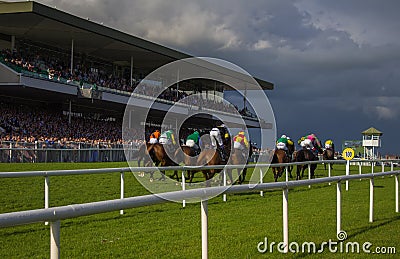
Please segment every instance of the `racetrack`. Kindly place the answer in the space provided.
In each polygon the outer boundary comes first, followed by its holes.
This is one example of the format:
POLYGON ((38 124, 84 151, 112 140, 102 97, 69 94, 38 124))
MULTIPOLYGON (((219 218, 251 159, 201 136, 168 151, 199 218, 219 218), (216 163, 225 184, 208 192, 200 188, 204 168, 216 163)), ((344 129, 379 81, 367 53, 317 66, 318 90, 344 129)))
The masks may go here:
MULTIPOLYGON (((117 257, 130 258, 192 258, 201 256, 200 204, 188 204, 185 209, 179 204, 168 204, 126 210, 124 215, 120 216, 118 212, 108 213, 61 221, 61 256, 69 258, 117 257)), ((270 242, 282 242, 282 191, 265 192, 265 197, 260 197, 258 193, 229 195, 227 202, 222 202, 222 196, 209 201, 209 258, 266 258, 270 252, 262 254, 257 251, 257 244, 267 237, 270 242)), ((349 237, 349 241, 363 243, 369 241, 375 246, 396 246, 399 242, 399 224, 400 216, 394 212, 394 179, 390 177, 375 179, 375 223, 368 223, 369 181, 352 181, 348 192, 342 190, 342 225, 349 237)), ((318 185, 289 191, 289 241, 321 243, 330 239, 336 240, 336 185, 318 185)), ((119 174, 104 175, 95 175, 51 177, 51 206, 56 206, 119 198, 119 174)), ((48 227, 41 223, 31 225, 0 229, 0 255, 4 258, 49 257, 49 234, 48 227)), ((0 178, 0 194, 1 213, 42 208, 44 203, 43 192, 43 178, 8 179, 0 178)), ((123 163, 70 164, 1 164, 3 171, 10 171, 14 168, 24 170, 63 169, 127 166, 123 163)), ((125 178, 126 197, 148 194, 132 175, 127 174, 125 178)), ((365 258, 366 254, 331 254, 327 248, 323 256, 340 258, 346 256, 365 258)), ((344 166, 336 164, 332 175, 344 174, 344 166)), ((316 177, 326 176, 321 165, 316 177)), ((268 172, 265 181, 272 181, 272 174, 268 172)), ((358 167, 354 167, 351 173, 358 173, 358 167)), ((274 256, 282 256, 275 249, 274 256)), ((366 168, 362 171, 366 173, 371 169, 366 168)), ((298 254, 302 257, 309 254, 298 254)))

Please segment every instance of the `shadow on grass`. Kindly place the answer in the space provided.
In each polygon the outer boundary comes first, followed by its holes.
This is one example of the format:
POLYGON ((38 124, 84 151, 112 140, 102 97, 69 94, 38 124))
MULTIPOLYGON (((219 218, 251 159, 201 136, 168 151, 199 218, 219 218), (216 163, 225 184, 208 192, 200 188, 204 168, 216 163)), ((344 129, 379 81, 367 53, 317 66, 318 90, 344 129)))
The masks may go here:
MULTIPOLYGON (((378 221, 382 221, 381 223, 371 226, 362 227, 355 232, 347 236, 347 240, 351 238, 354 238, 369 231, 371 231, 377 229, 386 225, 400 221, 400 216, 394 216, 396 217, 389 218, 385 218, 377 220, 378 221)), ((303 258, 311 256, 315 256, 317 253, 302 253, 294 254, 288 253, 294 256, 291 258, 303 258)), ((320 249, 324 242, 320 242, 322 243, 316 244, 316 252, 320 249)), ((328 249, 324 249, 324 251, 329 251, 328 249)), ((325 255, 321 254, 322 258, 325 255)), ((335 241, 337 240, 332 240, 335 241)))

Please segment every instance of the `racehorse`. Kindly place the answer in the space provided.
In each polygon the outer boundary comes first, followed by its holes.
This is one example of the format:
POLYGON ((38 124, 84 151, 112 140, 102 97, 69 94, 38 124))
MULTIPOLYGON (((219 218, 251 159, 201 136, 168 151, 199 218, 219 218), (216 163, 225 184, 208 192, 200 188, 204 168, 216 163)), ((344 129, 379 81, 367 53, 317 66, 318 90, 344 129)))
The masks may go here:
MULTIPOLYGON (((137 158, 138 162, 138 166, 139 168, 142 160, 144 161, 143 167, 151 166, 151 162, 153 162, 155 166, 173 166, 177 165, 168 155, 165 151, 163 145, 158 143, 154 144, 147 143, 140 146, 138 151, 134 152, 130 159, 137 158)), ((159 180, 165 180, 165 172, 161 172, 162 176, 159 180)), ((153 176, 154 172, 150 172, 150 181, 154 180, 153 176)), ((174 171, 174 175, 172 177, 176 176, 179 182, 178 172, 174 171)), ((145 174, 143 173, 140 175, 142 176, 145 174)))
MULTIPOLYGON (((272 161, 271 160, 271 164, 289 163, 291 159, 290 158, 285 150, 281 149, 275 149, 272 161)), ((284 169, 284 167, 273 167, 272 169, 274 176, 275 182, 279 181, 278 180, 278 177, 281 177, 284 169)), ((291 169, 289 167, 289 173, 291 173, 291 169)))
MULTIPOLYGON (((234 149, 230 156, 229 163, 229 164, 236 165, 243 165, 243 166, 247 165, 247 158, 251 157, 252 153, 252 147, 248 148, 250 149, 244 151, 245 153, 238 149, 234 149), (248 152, 248 157, 246 157, 246 152, 248 152)), ((247 168, 245 166, 243 169, 237 168, 238 172, 238 183, 241 184, 245 181, 246 176, 247 172, 247 168)), ((231 182, 233 182, 232 175, 232 169, 227 169, 227 173, 230 178, 231 182)))
MULTIPOLYGON (((197 155, 195 149, 188 146, 184 145, 181 146, 181 147, 176 150, 174 155, 175 159, 179 164, 179 162, 183 162, 185 165, 186 166, 195 166, 197 161, 196 156, 197 155)), ((195 171, 196 170, 188 170, 187 173, 190 185, 192 182, 193 178, 195 171)))
MULTIPOLYGON (((164 148, 164 145, 163 145, 159 143, 155 143, 148 146, 147 151, 152 159, 155 165, 163 167, 168 166, 177 166, 178 164, 172 160, 172 159, 167 153, 164 148)), ((161 171, 161 178, 158 180, 165 180, 165 171, 161 171)), ((175 169, 172 177, 176 176, 177 180, 178 181, 179 181, 179 177, 177 172, 175 169)))
MULTIPOLYGON (((334 156, 335 150, 334 152, 334 147, 330 147, 332 148, 326 148, 323 152, 323 160, 334 160, 334 156)), ((333 169, 333 165, 331 164, 330 163, 330 168, 333 169)), ((326 165, 324 162, 324 168, 326 171, 326 165)))
MULTIPOLYGON (((295 152, 293 158, 294 156, 293 160, 294 162, 298 162, 313 161, 318 160, 318 158, 311 150, 305 149, 304 148, 300 150, 295 152)), ((296 180, 298 180, 304 177, 304 172, 308 165, 297 165, 297 173, 296 180), (300 173, 301 171, 301 175, 300 177, 300 173)), ((315 175, 314 175, 317 164, 311 164, 310 167, 310 171, 311 178, 315 178, 315 175)))
MULTIPOLYGON (((199 166, 206 165, 210 166, 217 165, 222 165, 226 164, 228 160, 230 155, 231 143, 230 138, 223 138, 223 143, 224 145, 226 158, 225 161, 222 159, 221 154, 218 150, 214 149, 207 149, 202 150, 197 159, 197 165, 201 165, 199 166)), ((210 179, 214 178, 215 173, 219 173, 222 169, 205 169, 207 170, 202 170, 204 176, 206 180, 206 186, 209 187, 210 185, 210 179)), ((230 176, 232 182, 232 177, 230 174, 230 176)))

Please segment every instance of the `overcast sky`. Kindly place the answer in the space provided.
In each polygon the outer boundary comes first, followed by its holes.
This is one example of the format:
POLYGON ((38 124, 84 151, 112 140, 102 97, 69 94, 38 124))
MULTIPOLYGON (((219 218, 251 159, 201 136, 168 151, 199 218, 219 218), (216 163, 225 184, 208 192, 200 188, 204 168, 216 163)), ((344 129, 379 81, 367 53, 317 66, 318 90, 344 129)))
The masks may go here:
POLYGON ((322 139, 332 138, 339 148, 343 140, 361 139, 361 131, 373 126, 384 132, 382 153, 400 153, 398 134, 400 110, 400 17, 400 0, 343 0, 327 1, 293 0, 254 0, 250 1, 238 0, 218 0, 187 1, 167 0, 41 0, 40 2, 91 20, 102 22, 107 26, 168 46, 195 56, 204 56, 220 58, 234 63, 246 70, 254 76, 275 83, 275 89, 267 93, 275 113, 278 135, 284 133, 296 139, 305 134, 313 132, 322 139))

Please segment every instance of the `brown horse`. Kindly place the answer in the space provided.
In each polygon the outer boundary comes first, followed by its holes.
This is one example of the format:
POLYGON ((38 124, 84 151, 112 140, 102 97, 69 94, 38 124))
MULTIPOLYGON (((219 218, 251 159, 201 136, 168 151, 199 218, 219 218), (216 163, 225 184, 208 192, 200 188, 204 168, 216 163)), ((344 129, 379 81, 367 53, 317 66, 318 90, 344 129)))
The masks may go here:
MULTIPOLYGON (((179 162, 178 163, 182 162, 186 165, 184 166, 195 166, 197 161, 196 156, 197 155, 194 149, 188 146, 184 145, 180 147, 182 148, 180 149, 178 148, 175 152, 175 161, 179 162)), ((187 173, 187 179, 189 179, 189 183, 191 184, 193 179, 194 173, 197 171, 193 170, 188 170, 187 173)))
MULTIPOLYGON (((220 154, 217 150, 213 149, 204 149, 199 155, 197 159, 197 165, 203 166, 204 165, 212 166, 213 165, 221 165, 225 164, 222 159, 220 154)), ((210 185, 210 179, 214 178, 215 173, 219 173, 222 169, 205 169, 207 170, 202 170, 202 172, 206 180, 206 186, 209 187, 210 185)))
MULTIPOLYGON (((276 149, 274 152, 273 158, 271 162, 271 164, 289 163, 290 162, 290 158, 286 152, 282 149, 276 149)), ((273 167, 272 169, 274 176, 275 182, 279 181, 278 180, 278 177, 281 177, 284 169, 284 167, 273 167)), ((290 169, 289 172, 291 171, 290 169)))
MULTIPOLYGON (((335 150, 334 152, 334 147, 330 148, 328 148, 323 151, 323 160, 334 160, 334 156, 335 150)), ((330 163, 330 168, 333 169, 333 165, 331 164, 330 163)), ((326 171, 326 165, 324 162, 324 168, 326 171)))
MULTIPOLYGON (((155 165, 158 166, 164 167, 169 166, 177 166, 178 164, 174 161, 172 159, 167 153, 164 148, 164 145, 157 143, 155 144, 151 144, 147 149, 147 151, 152 159, 155 165)), ((158 180, 165 180, 165 171, 161 171, 161 178, 158 180)), ((177 172, 175 169, 172 177, 176 176, 177 181, 179 181, 179 177, 177 172)))
MULTIPOLYGON (((234 149, 230 156, 229 163, 229 164, 236 165, 243 165, 243 166, 247 165, 247 160, 246 156, 242 151, 238 149, 234 149)), ((237 168, 238 174, 238 183, 241 184, 245 181, 246 176, 247 172, 247 168, 245 166, 243 169, 237 168)), ((232 182, 233 182, 232 175, 232 169, 227 169, 227 173, 231 181, 232 182)), ((249 153, 251 153, 250 150, 249 153)), ((251 156, 250 154, 249 157, 251 156)))
MULTIPOLYGON (((299 162, 312 161, 318 160, 318 157, 311 151, 307 149, 302 149, 300 150, 295 152, 294 155, 293 161, 295 162, 299 162)), ((304 177, 304 172, 308 165, 297 165, 297 173, 296 180, 298 180, 304 177), (301 171, 301 175, 300 177, 300 173, 301 171)), ((310 167, 310 171, 311 178, 315 178, 315 170, 317 166, 317 164, 311 164, 310 167)))

